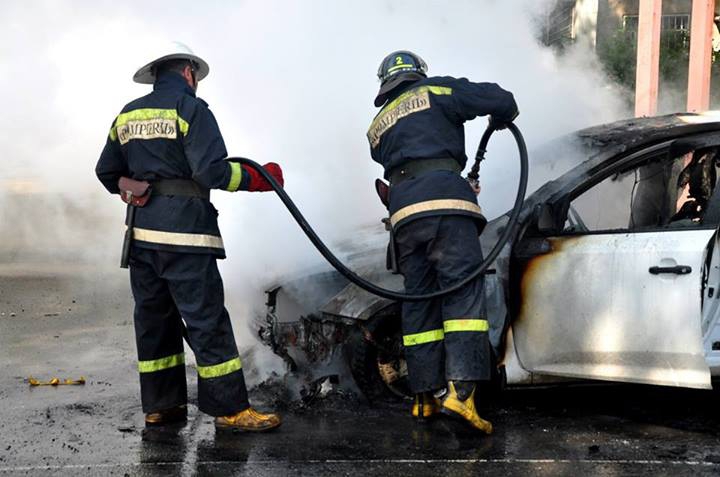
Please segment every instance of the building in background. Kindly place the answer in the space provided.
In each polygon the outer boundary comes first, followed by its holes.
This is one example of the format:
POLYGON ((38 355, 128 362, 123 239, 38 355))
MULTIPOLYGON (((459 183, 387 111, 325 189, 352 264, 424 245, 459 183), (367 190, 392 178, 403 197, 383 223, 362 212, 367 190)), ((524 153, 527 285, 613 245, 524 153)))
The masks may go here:
MULTIPOLYGON (((637 31, 638 24, 639 0, 559 0, 549 4, 541 21, 542 29, 541 34, 543 43, 550 46, 560 46, 576 42, 585 42, 597 49, 603 49, 620 31, 632 38, 637 31)), ((692 0, 663 0, 662 31, 688 33, 690 28, 692 0)))
MULTIPOLYGON (((638 21, 640 0, 556 0, 548 3, 538 21, 540 39, 545 45, 561 50, 570 45, 586 47, 595 52, 607 76, 619 85, 628 105, 632 106, 635 99, 638 21)), ((685 111, 687 98, 690 42, 690 32, 692 20, 692 0, 662 0, 662 11, 660 41, 659 96, 658 113, 685 111)), ((711 70, 711 84, 720 84, 720 55, 713 54, 711 70)), ((710 87, 710 106, 714 109, 720 108, 720 87, 710 87)), ((712 44, 715 52, 720 51, 720 34, 718 30, 718 17, 716 13, 712 44)), ((720 9, 720 1, 716 2, 720 9)))

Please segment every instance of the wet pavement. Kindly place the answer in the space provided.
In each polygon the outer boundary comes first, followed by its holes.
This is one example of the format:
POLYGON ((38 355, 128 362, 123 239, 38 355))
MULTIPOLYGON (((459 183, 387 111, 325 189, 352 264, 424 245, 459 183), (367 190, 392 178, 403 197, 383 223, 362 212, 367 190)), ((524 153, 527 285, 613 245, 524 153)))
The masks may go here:
MULTIPOLYGON (((407 402, 387 401, 370 405, 347 393, 336 390, 307 404, 282 402, 279 384, 262 386, 250 395, 260 407, 280 407, 284 417, 282 428, 267 434, 215 433, 211 418, 198 413, 192 403, 187 424, 145 431, 139 402, 130 304, 125 274, 101 275, 89 268, 0 267, 0 450, 0 475, 439 475, 715 475, 720 474, 720 405, 712 392, 629 385, 566 387, 506 391, 497 403, 483 411, 496 425, 496 433, 488 437, 475 435, 456 422, 440 419, 419 426, 407 416, 407 402), (29 375, 41 379, 86 377, 87 385, 31 388, 26 382, 29 375)), ((189 388, 193 390, 194 371, 188 367, 189 388)))

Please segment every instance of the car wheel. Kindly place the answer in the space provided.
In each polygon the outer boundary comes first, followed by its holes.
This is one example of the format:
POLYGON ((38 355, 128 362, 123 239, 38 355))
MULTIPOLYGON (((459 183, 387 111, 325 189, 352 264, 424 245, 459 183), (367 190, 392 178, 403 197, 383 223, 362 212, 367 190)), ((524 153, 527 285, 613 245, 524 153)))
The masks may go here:
POLYGON ((347 343, 347 358, 352 375, 359 389, 369 401, 385 399, 393 397, 404 398, 411 396, 408 380, 406 363, 403 351, 399 309, 396 305, 388 309, 384 310, 370 319, 359 324, 353 331, 347 343))

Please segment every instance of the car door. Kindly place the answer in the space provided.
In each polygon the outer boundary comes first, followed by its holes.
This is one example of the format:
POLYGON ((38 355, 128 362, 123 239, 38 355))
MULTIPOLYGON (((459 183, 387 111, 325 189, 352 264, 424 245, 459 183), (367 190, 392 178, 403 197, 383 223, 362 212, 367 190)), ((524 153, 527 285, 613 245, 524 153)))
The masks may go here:
POLYGON ((522 240, 515 248, 519 268, 519 308, 512 326, 517 356, 525 369, 536 374, 700 388, 710 388, 710 374, 704 353, 701 321, 703 271, 706 250, 715 230, 715 224, 703 223, 703 215, 709 206, 705 200, 702 210, 687 201, 703 199, 689 195, 690 185, 683 183, 694 158, 708 149, 675 156, 662 149, 649 157, 637 155, 637 161, 610 168, 568 192, 565 230, 522 240))

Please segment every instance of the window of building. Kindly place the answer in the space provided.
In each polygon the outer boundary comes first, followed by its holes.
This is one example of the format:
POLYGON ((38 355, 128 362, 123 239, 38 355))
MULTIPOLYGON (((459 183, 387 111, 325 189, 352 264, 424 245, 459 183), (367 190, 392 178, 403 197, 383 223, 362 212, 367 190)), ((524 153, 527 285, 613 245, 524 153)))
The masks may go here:
MULTIPOLYGON (((690 14, 669 14, 667 15, 662 15, 661 22, 661 31, 689 31, 690 25, 690 14)), ((638 15, 625 15, 623 18, 623 30, 631 32, 637 32, 639 19, 638 15)))
POLYGON ((623 30, 633 32, 637 32, 638 28, 639 15, 624 15, 623 18, 623 30))
POLYGON ((573 28, 575 8, 575 0, 559 0, 553 7, 546 10, 541 20, 542 32, 542 40, 545 45, 562 45, 568 43, 574 39, 573 28))
POLYGON ((690 23, 690 15, 684 14, 679 15, 662 15, 661 24, 661 30, 670 31, 689 31, 690 23))

